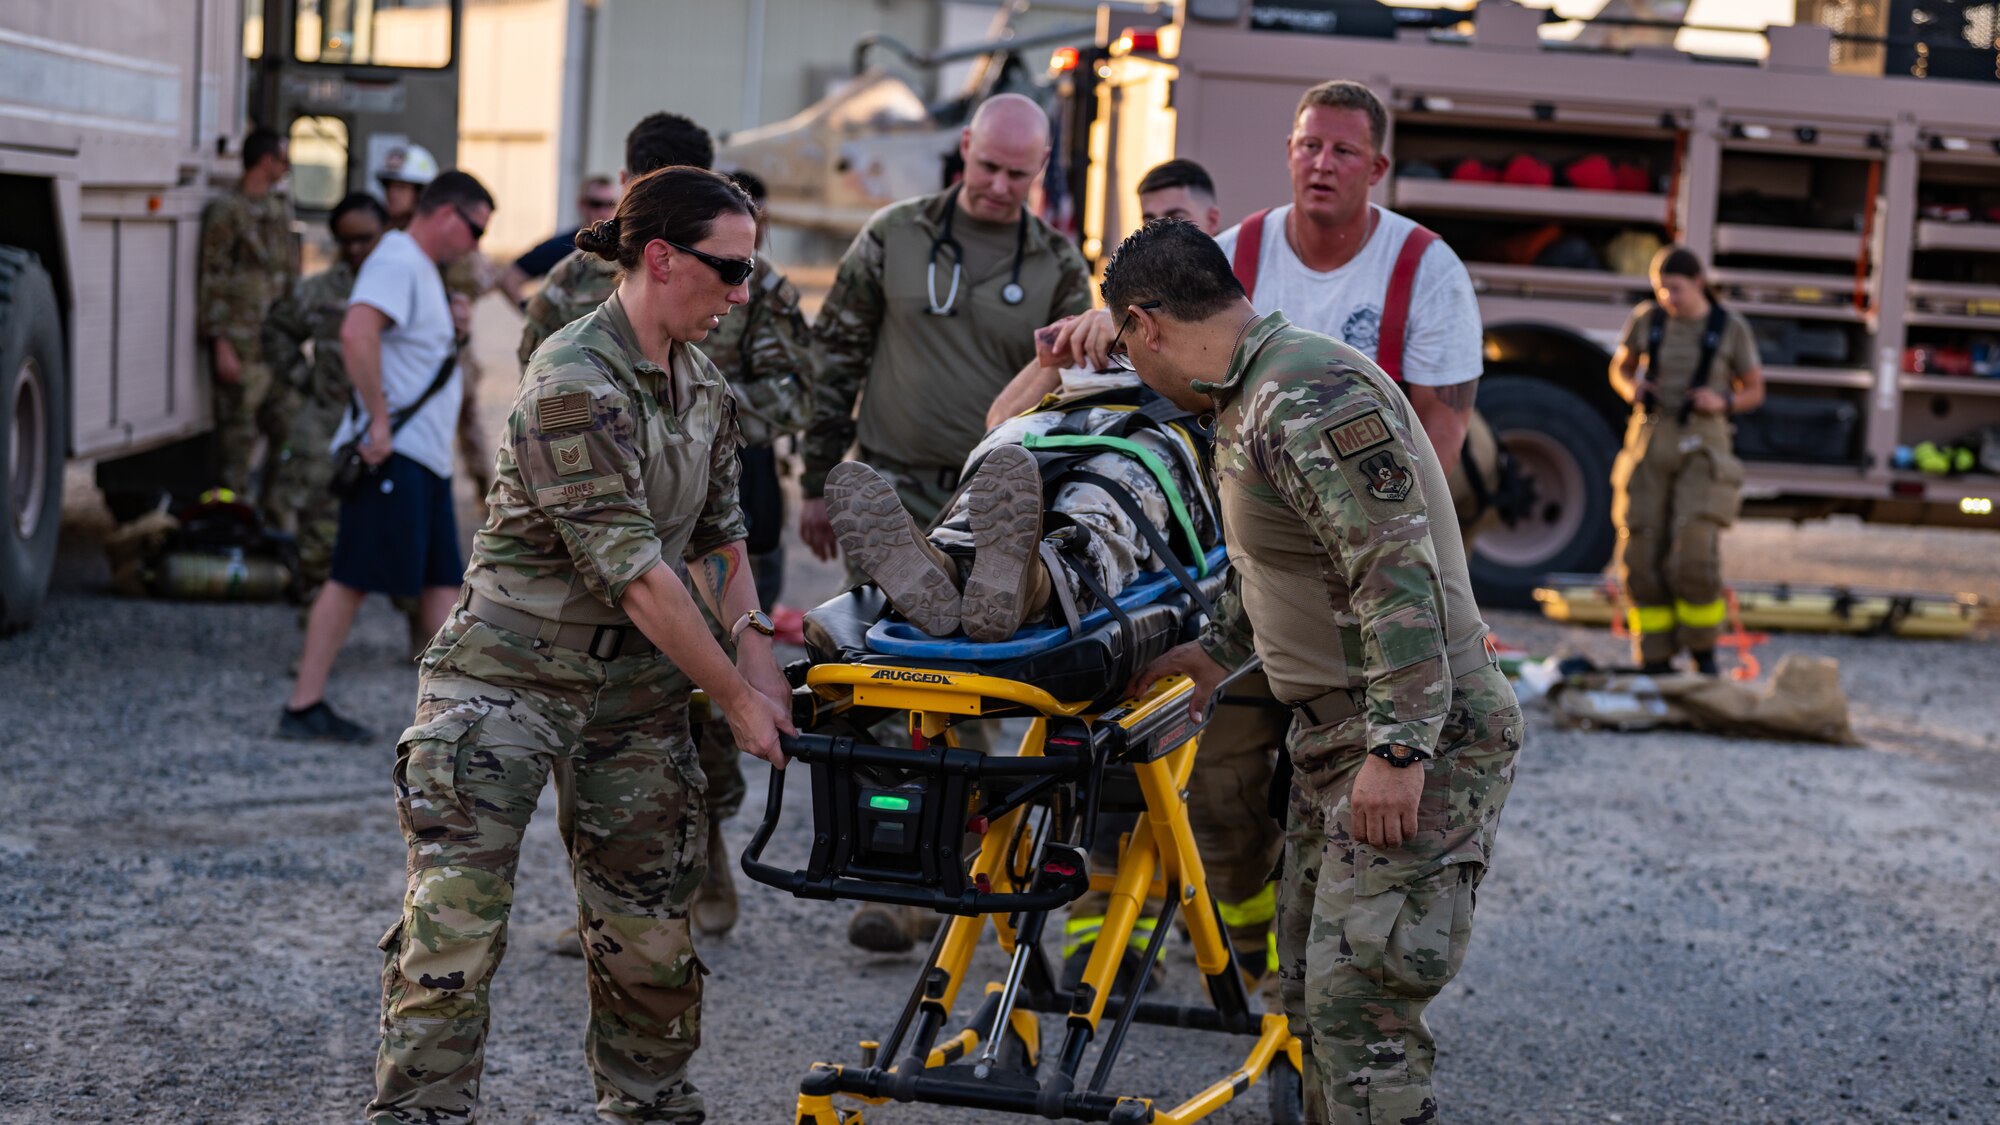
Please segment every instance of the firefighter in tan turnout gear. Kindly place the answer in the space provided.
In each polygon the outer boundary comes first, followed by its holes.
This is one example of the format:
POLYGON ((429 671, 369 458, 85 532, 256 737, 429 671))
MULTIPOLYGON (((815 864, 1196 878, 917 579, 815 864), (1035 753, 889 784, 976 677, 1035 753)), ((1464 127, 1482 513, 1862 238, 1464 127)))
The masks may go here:
POLYGON ((1705 282, 1701 261, 1685 247, 1663 248, 1650 267, 1656 300, 1641 303, 1628 320, 1610 368, 1611 386, 1635 406, 1613 472, 1617 574, 1626 598, 1635 658, 1647 672, 1666 671, 1677 652, 1687 649, 1700 672, 1716 673, 1715 644, 1727 612, 1719 556, 1719 533, 1733 522, 1740 508, 1744 469, 1733 452, 1729 415, 1756 409, 1764 400, 1764 385, 1752 331, 1742 316, 1721 307, 1705 282))

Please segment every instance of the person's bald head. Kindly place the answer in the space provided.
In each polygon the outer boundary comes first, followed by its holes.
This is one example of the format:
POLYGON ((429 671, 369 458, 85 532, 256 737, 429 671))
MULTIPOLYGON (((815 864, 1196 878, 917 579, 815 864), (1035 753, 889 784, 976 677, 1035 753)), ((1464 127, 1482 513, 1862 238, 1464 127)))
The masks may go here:
POLYGON ((1020 94, 999 94, 982 102, 961 134, 960 153, 966 169, 958 206, 972 218, 993 222, 1010 222, 1016 220, 1032 185, 1047 162, 1050 151, 1050 132, 1047 114, 1036 102, 1020 94))

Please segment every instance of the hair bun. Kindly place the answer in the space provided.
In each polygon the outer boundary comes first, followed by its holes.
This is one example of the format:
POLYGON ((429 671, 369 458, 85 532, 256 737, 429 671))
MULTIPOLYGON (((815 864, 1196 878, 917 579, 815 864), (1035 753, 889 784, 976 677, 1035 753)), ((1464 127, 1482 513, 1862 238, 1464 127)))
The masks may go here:
POLYGON ((614 216, 580 229, 574 237, 574 244, 578 249, 608 261, 617 261, 620 248, 620 226, 618 218, 614 216))

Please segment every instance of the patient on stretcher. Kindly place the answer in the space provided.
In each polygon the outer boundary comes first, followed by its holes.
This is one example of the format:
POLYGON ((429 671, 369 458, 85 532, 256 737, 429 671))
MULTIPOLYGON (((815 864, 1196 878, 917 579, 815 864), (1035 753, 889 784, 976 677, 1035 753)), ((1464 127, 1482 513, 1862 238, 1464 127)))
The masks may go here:
POLYGON ((1144 571, 1200 569, 1202 556, 1220 540, 1213 496, 1206 486, 1210 438, 1193 418, 1146 389, 1129 373, 1064 370, 1057 388, 1031 410, 995 425, 967 458, 958 492, 928 535, 918 528, 887 481, 863 463, 842 462, 826 478, 827 512, 844 554, 914 626, 937 638, 963 631, 973 641, 1004 642, 1024 623, 1051 617, 1069 623, 1108 601, 1144 571))

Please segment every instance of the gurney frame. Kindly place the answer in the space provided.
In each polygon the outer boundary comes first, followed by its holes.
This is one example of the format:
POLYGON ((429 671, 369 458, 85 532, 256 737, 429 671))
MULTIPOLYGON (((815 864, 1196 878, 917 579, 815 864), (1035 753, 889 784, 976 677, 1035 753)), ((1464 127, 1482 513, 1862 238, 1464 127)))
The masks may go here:
POLYGON ((740 862, 750 878, 804 897, 926 906, 945 915, 896 1024, 884 1041, 862 1040, 858 1064, 815 1062, 800 1085, 796 1125, 863 1125, 863 1105, 918 1102, 1082 1121, 1182 1123, 1200 1120, 1267 1079, 1274 1122, 1300 1121, 1301 1048, 1282 1015, 1255 1012, 1205 880, 1184 795, 1198 747, 1199 726, 1187 716, 1191 682, 1180 676, 1156 683, 1143 696, 1093 716, 1029 683, 977 673, 829 662, 808 668, 799 696, 802 736, 785 739, 785 750, 812 772, 815 825, 812 857, 805 869, 785 870, 761 859, 782 815, 784 774, 773 769, 764 816, 740 862), (1108 1081, 1133 1023, 1167 1025, 1255 1036, 1242 1065, 1176 1106, 1108 1091, 1108 1081), (1113 993, 1121 960, 1149 895, 1164 905, 1133 982, 1146 981, 1177 915, 1183 916, 1212 1004, 1188 1006, 1113 993), (1109 906, 1079 987, 1061 991, 1039 942, 1049 916, 1088 890, 1108 892, 1109 906), (1004 979, 986 983, 980 1002, 960 1031, 944 1036, 988 922, 1009 966, 1004 979), (1122 801, 1140 810, 1135 828, 1121 840, 1116 871, 1092 874, 1086 864, 1100 805, 1122 801), (955 721, 1028 716, 1029 732, 1011 757, 958 747, 955 721), (907 711, 911 748, 865 742, 865 724, 907 711), (1038 1013, 1063 1017, 1061 1040, 1044 1051, 1038 1013), (1087 1048, 1100 1037, 1104 1043, 1088 1080, 1079 1077, 1087 1048), (974 836, 980 841, 968 864, 962 854, 974 836))

